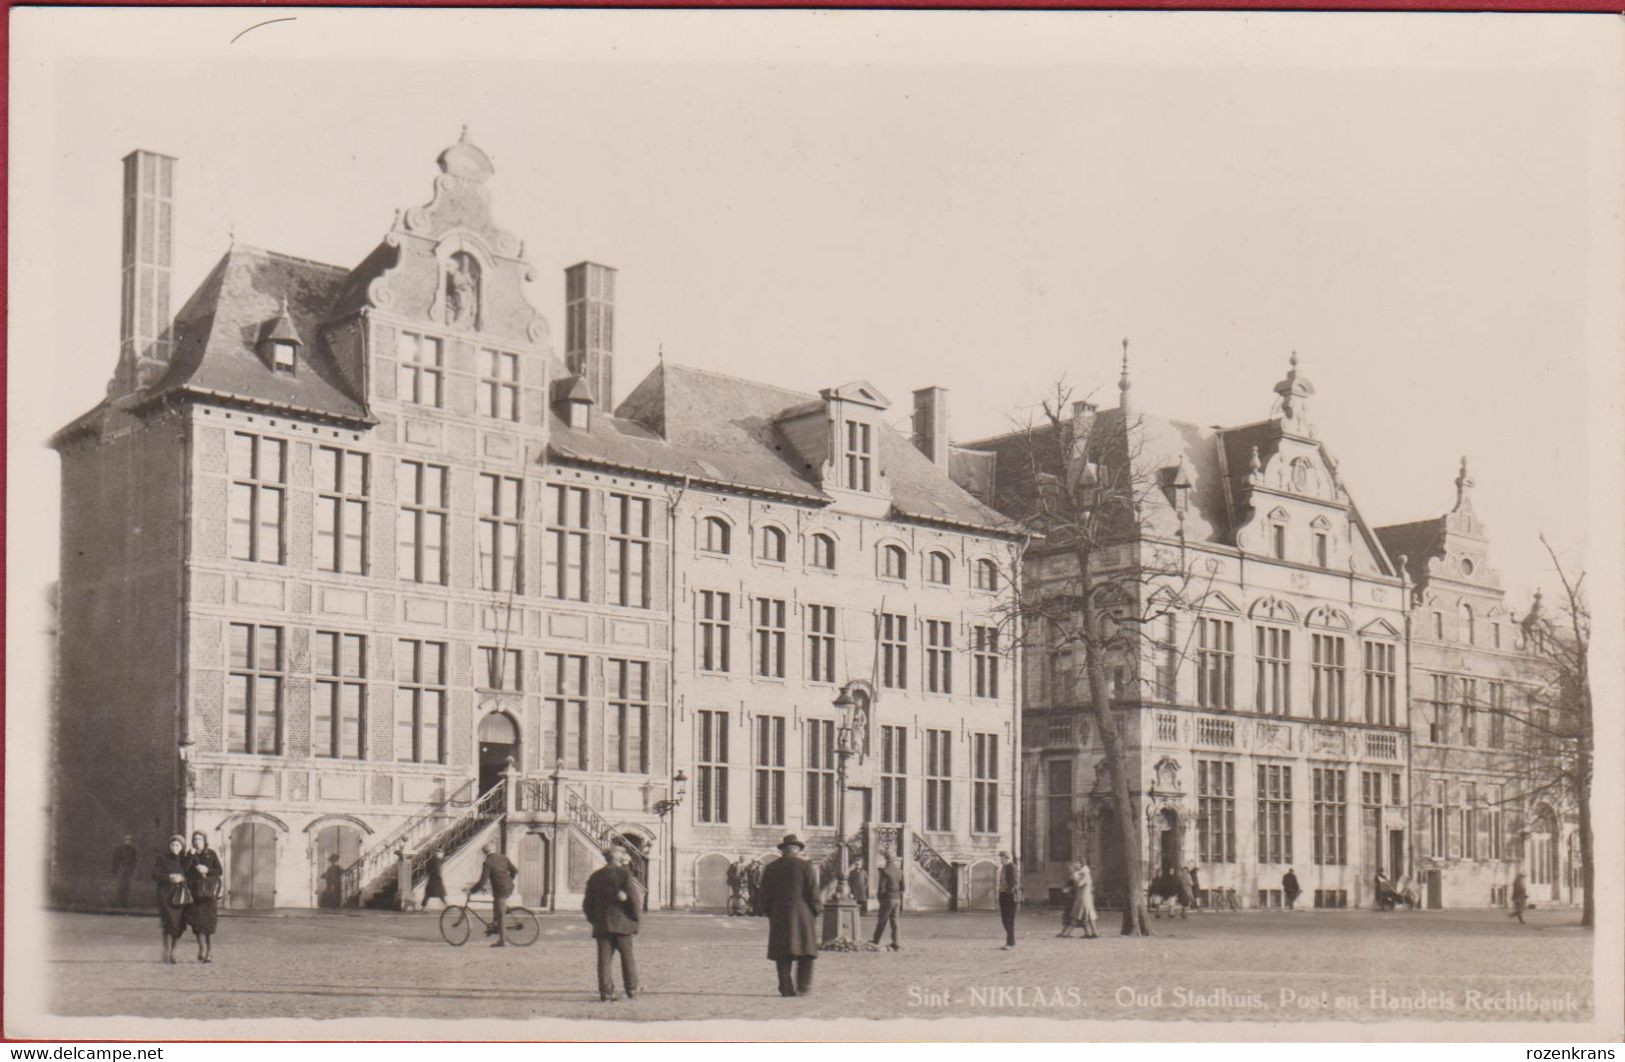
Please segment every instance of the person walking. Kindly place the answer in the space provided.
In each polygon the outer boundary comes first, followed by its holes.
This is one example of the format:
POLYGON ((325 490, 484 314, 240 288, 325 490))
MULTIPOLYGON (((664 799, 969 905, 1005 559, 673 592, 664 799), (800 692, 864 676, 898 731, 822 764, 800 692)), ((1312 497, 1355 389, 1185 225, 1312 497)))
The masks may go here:
POLYGON ((856 902, 861 915, 867 916, 869 892, 868 885, 868 878, 864 870, 864 865, 861 859, 856 861, 849 871, 847 880, 852 899, 856 902))
POLYGON ((420 909, 427 910, 429 901, 438 898, 443 908, 447 906, 447 891, 444 881, 444 855, 438 847, 431 850, 426 861, 426 880, 423 901, 420 909))
POLYGON ((1180 919, 1187 918, 1189 909, 1194 905, 1195 900, 1194 885, 1188 868, 1180 866, 1175 869, 1175 878, 1178 889, 1178 899, 1180 906, 1180 919))
POLYGON ((117 884, 117 901, 120 908, 128 907, 129 892, 138 864, 139 854, 132 835, 125 834, 120 845, 115 847, 112 862, 112 872, 117 884))
POLYGON ((742 855, 728 866, 725 879, 729 890, 729 897, 727 909, 730 916, 743 913, 744 909, 745 865, 742 855))
POLYGON ((1202 900, 1201 896, 1200 871, 1197 864, 1193 863, 1186 868, 1189 875, 1193 905, 1201 904, 1202 900))
POLYGON ((763 872, 759 891, 763 907, 770 921, 767 957, 775 963, 780 994, 787 997, 811 994, 814 967, 819 945, 816 919, 822 911, 816 869, 801 856, 805 846, 795 834, 787 834, 778 846, 782 856, 763 872))
POLYGON ((1008 852, 999 852, 1000 868, 998 875, 998 902, 1001 920, 1006 936, 1006 941, 1000 950, 1012 950, 1016 945, 1015 928, 1016 916, 1020 895, 1020 884, 1018 868, 1008 852))
POLYGON ((218 855, 209 845, 206 833, 197 831, 192 834, 191 848, 186 854, 187 882, 193 902, 187 907, 186 920, 191 927, 198 945, 198 962, 212 963, 212 937, 217 932, 218 918, 218 901, 223 890, 223 867, 218 855))
POLYGON ((1068 865, 1068 876, 1063 890, 1062 915, 1062 927, 1057 936, 1061 938, 1068 938, 1072 936, 1072 930, 1074 926, 1074 911, 1077 899, 1076 878, 1080 864, 1077 860, 1068 865))
POLYGON ((488 883, 491 889, 493 913, 493 927, 487 929, 487 935, 494 933, 498 938, 491 946, 496 947, 507 947, 507 929, 505 921, 507 899, 512 893, 518 869, 498 848, 496 842, 487 842, 483 847, 485 857, 478 881, 468 889, 470 893, 482 891, 488 883))
POLYGON ((632 940, 640 928, 639 914, 641 906, 638 886, 628 868, 630 854, 617 846, 605 850, 606 864, 589 876, 584 889, 583 911, 592 928, 597 950, 597 976, 600 1001, 611 1002, 620 998, 615 991, 613 975, 613 957, 619 953, 626 999, 635 998, 640 988, 632 940))
POLYGON ((753 858, 746 872, 747 900, 751 916, 763 916, 767 914, 762 896, 762 888, 764 871, 761 861, 753 858))
POLYGON ((187 920, 186 909, 192 902, 187 880, 186 839, 181 835, 177 834, 170 837, 164 850, 157 855, 152 876, 156 889, 156 897, 162 933, 162 963, 175 964, 174 945, 185 933, 187 920))
POLYGON ((898 920, 904 897, 905 884, 901 869, 898 865, 895 854, 888 852, 883 858, 883 864, 877 874, 876 893, 878 904, 878 914, 872 943, 878 946, 889 924, 892 939, 887 950, 900 951, 898 920))
POLYGON ((1072 928, 1082 929, 1082 938, 1091 939, 1098 937, 1093 892, 1092 872, 1087 862, 1081 860, 1074 864, 1075 869, 1071 881, 1073 892, 1070 920, 1072 928))
POLYGON ((1301 889, 1293 868, 1289 868, 1283 876, 1282 881, 1282 890, 1287 910, 1293 910, 1296 898, 1300 895, 1301 889))
POLYGON ((1528 892, 1524 873, 1520 871, 1516 874, 1511 895, 1513 909, 1509 916, 1518 920, 1520 924, 1526 924, 1524 917, 1524 912, 1528 904, 1528 892))

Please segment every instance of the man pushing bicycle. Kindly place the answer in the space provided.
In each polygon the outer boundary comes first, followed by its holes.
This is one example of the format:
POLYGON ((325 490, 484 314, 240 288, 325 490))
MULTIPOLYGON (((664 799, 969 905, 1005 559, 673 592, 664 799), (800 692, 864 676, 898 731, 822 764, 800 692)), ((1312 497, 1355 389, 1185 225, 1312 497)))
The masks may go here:
POLYGON ((493 911, 493 925, 487 928, 487 935, 494 933, 498 936, 492 947, 507 947, 506 922, 506 900, 512 894, 518 869, 507 856, 500 852, 496 843, 492 841, 485 844, 482 849, 485 854, 479 879, 469 890, 470 894, 482 891, 489 882, 491 890, 493 911))

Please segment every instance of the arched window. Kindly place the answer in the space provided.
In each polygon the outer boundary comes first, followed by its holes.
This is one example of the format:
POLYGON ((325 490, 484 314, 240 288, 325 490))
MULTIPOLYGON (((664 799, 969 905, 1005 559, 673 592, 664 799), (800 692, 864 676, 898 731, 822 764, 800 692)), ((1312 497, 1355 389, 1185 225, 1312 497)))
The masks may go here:
POLYGON ((784 531, 776 527, 768 526, 762 528, 759 553, 760 559, 778 563, 784 563, 786 554, 786 536, 784 531))
POLYGON ((928 555, 927 578, 928 582, 939 585, 948 585, 951 580, 950 558, 945 553, 933 551, 928 555))
POLYGON ((1470 604, 1463 603, 1460 608, 1460 616, 1461 626, 1460 635, 1463 642, 1469 645, 1475 644, 1476 626, 1474 612, 1470 604))
POLYGON ((998 578, 997 565, 993 560, 986 558, 976 560, 975 569, 975 589, 985 591, 993 591, 997 590, 998 578))
POLYGON ((887 578, 902 579, 907 578, 907 554, 901 547, 894 545, 887 545, 882 548, 882 575, 887 578))
POLYGON ((731 526, 724 520, 714 515, 704 519, 701 549, 708 552, 726 554, 731 553, 731 526))
POLYGON ((829 570, 835 569, 835 540, 830 536, 823 533, 815 533, 812 537, 812 566, 829 570))

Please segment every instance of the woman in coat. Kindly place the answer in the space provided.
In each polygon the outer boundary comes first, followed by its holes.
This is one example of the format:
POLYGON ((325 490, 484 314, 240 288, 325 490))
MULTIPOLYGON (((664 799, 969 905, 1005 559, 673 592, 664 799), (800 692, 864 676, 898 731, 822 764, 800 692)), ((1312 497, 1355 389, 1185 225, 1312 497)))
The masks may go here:
POLYGON ((1076 879, 1080 863, 1074 860, 1069 866, 1068 878, 1063 892, 1062 915, 1062 927, 1057 937, 1071 937, 1075 922, 1074 913, 1077 901, 1076 879))
POLYGON ((223 890, 222 865, 217 853, 209 846, 207 836, 201 830, 192 834, 192 846, 186 857, 187 867, 187 881, 193 900, 187 911, 187 920, 194 932, 198 945, 198 961, 204 963, 212 962, 212 937, 216 932, 218 920, 217 904, 223 890))
POLYGON ((153 876, 162 932, 162 963, 174 964, 174 945, 185 932, 187 920, 186 909, 192 903, 187 881, 188 863, 185 850, 185 838, 178 834, 170 837, 166 848, 159 853, 155 861, 153 876))
POLYGON ((437 847, 431 851, 427 858, 425 891, 421 909, 427 910, 430 899, 438 899, 443 907, 447 906, 447 892, 443 877, 444 856, 437 847))
POLYGON ((1070 914, 1072 926, 1081 929, 1083 938, 1094 938, 1098 936, 1096 924, 1096 914, 1093 896, 1092 872, 1087 862, 1079 861, 1076 865, 1071 881, 1073 892, 1073 902, 1070 914))

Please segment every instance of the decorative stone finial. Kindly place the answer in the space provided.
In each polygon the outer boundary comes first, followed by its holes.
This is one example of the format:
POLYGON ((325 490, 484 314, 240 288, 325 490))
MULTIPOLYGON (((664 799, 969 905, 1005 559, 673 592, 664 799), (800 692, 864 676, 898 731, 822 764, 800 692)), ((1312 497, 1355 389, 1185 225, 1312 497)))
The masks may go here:
MULTIPOLYGON (((1274 386, 1274 392, 1279 396, 1280 412, 1283 420, 1304 422, 1307 411, 1307 398, 1315 394, 1315 389, 1308 379, 1300 374, 1298 369, 1299 359, 1295 349, 1289 359, 1289 370, 1285 378, 1274 386)), ((1307 430, 1307 422, 1302 425, 1307 430)))
POLYGON ((1128 357, 1129 339, 1125 337, 1122 341, 1122 352, 1121 371, 1118 386, 1120 393, 1120 401, 1119 406, 1125 419, 1131 415, 1130 397, 1129 393, 1132 386, 1129 374, 1129 364, 1128 357))
POLYGON ((1249 459, 1249 480, 1257 480, 1261 475, 1262 464, 1258 446, 1255 443, 1251 448, 1249 459))
POLYGON ((439 155, 437 162, 444 174, 479 184, 486 182, 494 172, 494 167, 489 157, 479 148, 467 140, 467 128, 465 124, 457 143, 446 149, 439 155))

